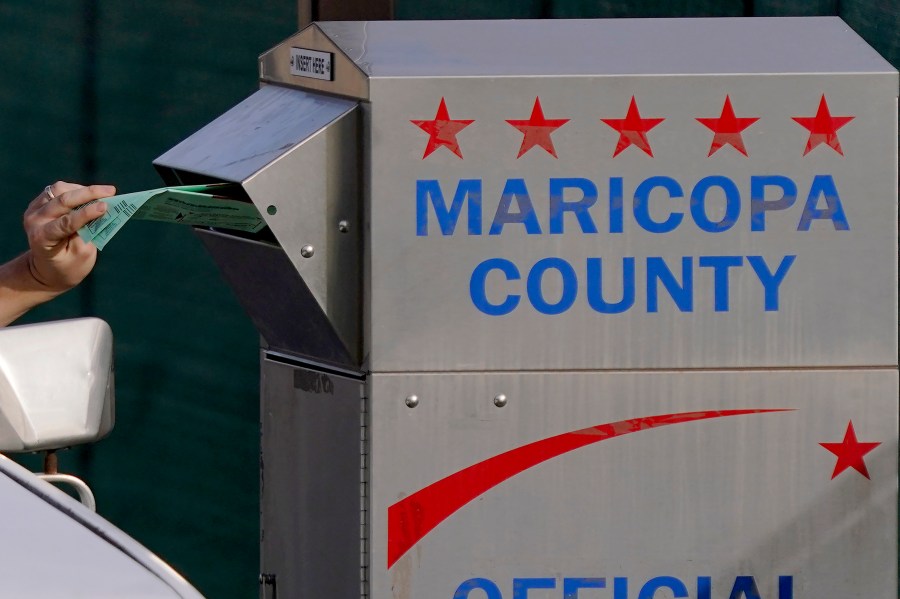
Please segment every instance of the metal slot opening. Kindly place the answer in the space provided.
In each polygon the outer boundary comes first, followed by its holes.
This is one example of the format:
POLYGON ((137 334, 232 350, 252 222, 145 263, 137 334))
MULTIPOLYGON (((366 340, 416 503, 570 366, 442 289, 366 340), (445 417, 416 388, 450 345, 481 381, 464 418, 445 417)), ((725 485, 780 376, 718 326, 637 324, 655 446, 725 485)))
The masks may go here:
MULTIPOLYGON (((167 186, 193 185, 219 183, 233 183, 233 182, 185 170, 164 167, 157 165, 157 170, 167 186)), ((212 231, 237 238, 280 246, 270 227, 266 226, 256 233, 252 233, 227 229, 222 229, 210 227, 194 227, 198 229, 212 231)), ((227 195, 231 199, 251 203, 253 203, 243 186, 237 184, 230 188, 227 195)))

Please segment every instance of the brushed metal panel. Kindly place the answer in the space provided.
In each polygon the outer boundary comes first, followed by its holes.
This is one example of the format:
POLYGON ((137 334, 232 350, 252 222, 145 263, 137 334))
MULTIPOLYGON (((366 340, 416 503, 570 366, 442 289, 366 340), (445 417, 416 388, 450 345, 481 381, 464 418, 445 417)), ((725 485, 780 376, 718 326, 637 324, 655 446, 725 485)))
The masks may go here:
MULTIPOLYGON (((371 317, 369 349, 373 371, 897 365, 897 79, 895 74, 767 76, 417 78, 372 80, 371 127, 371 317), (448 207, 461 180, 481 181, 481 233, 468 234, 467 206, 463 206, 453 235, 443 235, 426 195, 428 235, 417 234, 417 181, 438 181, 448 207), (547 257, 560 258, 573 268, 579 289, 571 308, 559 314, 541 314, 528 299, 526 280, 533 266, 547 257), (713 175, 732 182, 739 195, 739 214, 731 229, 706 233, 693 221, 690 195, 698 182, 713 175), (589 211, 599 232, 584 234, 573 213, 564 215, 564 234, 550 232, 549 180, 563 177, 586 179, 597 186, 597 201, 589 211), (751 230, 751 177, 784 176, 797 186, 796 202, 789 209, 765 212, 765 231, 751 230), (634 304, 623 313, 599 314, 587 301, 587 258, 604 259, 603 295, 611 302, 622 297, 624 258, 635 259, 634 304), (648 261, 660 257, 680 282, 684 258, 694 271, 691 311, 680 309, 660 285, 658 312, 649 311, 648 261), (675 211, 684 219, 674 231, 659 234, 640 227, 633 212, 636 188, 651 177, 668 177, 682 187, 685 197, 670 199, 659 189, 649 199, 651 217, 659 222, 675 211), (498 236, 488 233, 509 179, 525 181, 541 234, 528 234, 521 223, 507 223, 498 236), (474 304, 469 289, 476 267, 488 258, 504 259, 519 269, 519 281, 492 270, 485 295, 496 304, 510 295, 520 295, 517 309, 503 316, 484 315, 474 304), (828 219, 814 220, 808 230, 797 230, 815 180, 834 182, 850 229, 842 230, 828 219), (547 119, 570 119, 550 136, 559 159, 537 146, 517 159, 524 135, 505 121, 528 118, 538 96, 547 119), (742 133, 748 157, 728 144, 709 156, 714 134, 695 119, 719 117, 727 96, 738 118, 759 118, 742 133), (665 119, 646 134, 653 157, 633 145, 613 157, 620 134, 600 119, 623 119, 633 97, 642 117, 665 119), (837 132, 842 154, 823 143, 803 155, 811 133, 793 118, 814 116, 824 94, 832 115, 854 117, 837 132), (434 119, 443 98, 451 119, 475 121, 455 134, 462 158, 441 146, 424 158, 430 135, 410 121, 434 119), (760 256, 772 271, 788 256, 797 256, 780 286, 777 310, 767 310, 764 288, 747 257, 760 256), (728 311, 716 311, 716 274, 698 261, 709 256, 738 256, 742 267, 729 269, 728 311), (613 179, 621 179, 623 232, 612 231, 613 179)), ((551 271, 542 289, 549 302, 562 294, 558 273, 551 271)), ((724 194, 713 190, 708 208, 711 219, 724 216, 724 194)), ((822 193, 814 193, 814 201, 824 210, 822 193)), ((571 189, 566 201, 578 200, 579 192, 571 189)), ((773 187, 765 198, 777 200, 773 187)), ((522 210, 513 201, 509 213, 522 210)))
POLYGON ((361 240, 363 235, 359 191, 359 151, 358 110, 354 107, 298 144, 278 160, 243 181, 243 187, 262 214, 283 249, 348 349, 351 357, 359 363, 361 343, 361 240))
POLYGON ((892 72, 893 68, 861 39, 846 23, 836 17, 806 18, 752 18, 530 20, 319 22, 320 29, 371 77, 521 76, 690 74, 892 72))
MULTIPOLYGON (((612 598, 614 577, 628 578, 629 599, 651 578, 670 575, 684 582, 694 598, 698 577, 712 577, 712 598, 727 597, 737 576, 753 576, 762 598, 777 598, 779 576, 792 576, 793 597, 892 598, 897 588, 897 523, 898 377, 896 369, 788 371, 652 372, 375 375, 370 380, 371 495, 370 594, 371 599, 452 598, 465 580, 484 578, 496 583, 503 599, 512 599, 513 578, 549 577, 557 590, 534 591, 528 597, 561 597, 565 577, 604 577, 607 590, 583 591, 579 596, 612 598), (418 523, 426 522, 435 504, 449 504, 491 475, 503 480, 452 512, 388 567, 389 508, 411 500, 418 523), (465 468, 541 440, 603 424, 630 421, 589 433, 588 437, 617 431, 617 435, 563 454, 516 473, 521 464, 551 450, 545 446, 525 456, 508 454, 496 468, 461 481, 450 478, 465 468), (820 443, 841 443, 851 421, 859 443, 880 443, 862 457, 870 479, 851 467, 832 478, 838 458, 820 443), (714 417, 659 426, 652 416, 700 411, 706 414, 739 409, 786 411, 714 417), (434 498, 414 494, 445 478, 455 481, 434 498), (408 409, 404 398, 416 394, 419 405, 408 409), (492 401, 500 393, 508 399, 500 409, 492 401)), ((414 534, 417 524, 410 524, 393 538, 414 534)), ((476 589, 467 597, 496 597, 476 589)))
POLYGON ((275 245, 245 239, 225 233, 196 228, 195 232, 212 257, 243 308, 262 337, 266 348, 284 351, 299 357, 339 367, 358 367, 357 357, 352 356, 304 282, 288 259, 283 249, 275 245))
POLYGON ((354 108, 357 102, 267 84, 247 98, 154 160, 156 166, 202 174, 219 180, 240 183, 279 158, 289 153, 308 138, 354 108))
POLYGON ((360 538, 362 521, 360 499, 360 446, 361 382, 352 379, 273 361, 261 352, 260 556, 261 572, 275 575, 276 596, 293 598, 340 597, 358 597, 360 586, 360 538))

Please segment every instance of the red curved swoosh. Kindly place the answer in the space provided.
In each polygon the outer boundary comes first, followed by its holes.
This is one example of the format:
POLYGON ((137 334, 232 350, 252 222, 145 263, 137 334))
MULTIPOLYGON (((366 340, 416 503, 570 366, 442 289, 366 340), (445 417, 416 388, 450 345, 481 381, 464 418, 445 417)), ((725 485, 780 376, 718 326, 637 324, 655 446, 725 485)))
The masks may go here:
POLYGON ((408 550, 444 520, 471 501, 506 480, 536 465, 576 449, 608 439, 653 428, 694 421, 741 415, 793 411, 788 409, 733 410, 690 412, 651 416, 603 424, 562 434, 528 444, 497 455, 452 474, 402 499, 388 508, 388 568, 392 567, 408 550))

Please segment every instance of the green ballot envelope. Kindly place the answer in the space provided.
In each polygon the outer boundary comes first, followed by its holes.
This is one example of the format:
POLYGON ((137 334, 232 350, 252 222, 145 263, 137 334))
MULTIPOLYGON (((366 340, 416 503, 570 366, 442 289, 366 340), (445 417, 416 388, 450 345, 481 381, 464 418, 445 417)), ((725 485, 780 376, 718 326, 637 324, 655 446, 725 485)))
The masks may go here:
POLYGON ((265 223, 253 204, 228 198, 228 192, 236 188, 232 183, 169 187, 130 193, 97 200, 109 205, 106 213, 78 230, 78 235, 86 242, 92 242, 101 251, 129 219, 159 221, 230 229, 254 233, 264 228, 265 223))

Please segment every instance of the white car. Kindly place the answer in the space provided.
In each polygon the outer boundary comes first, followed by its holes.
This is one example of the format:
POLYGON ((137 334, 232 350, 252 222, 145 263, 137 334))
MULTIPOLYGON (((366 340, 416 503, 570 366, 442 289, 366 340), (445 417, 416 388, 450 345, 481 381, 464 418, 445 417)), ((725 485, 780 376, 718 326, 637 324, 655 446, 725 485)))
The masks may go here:
MULTIPOLYGON (((55 473, 33 473, 0 454, 0 596, 39 598, 202 598, 201 594, 161 559, 93 511, 93 496, 82 480, 55 473), (81 502, 51 484, 71 484, 78 492, 81 502)), ((98 440, 110 431, 114 422, 114 404, 111 330, 103 320, 90 318, 0 329, 0 452, 50 450, 98 440)))

